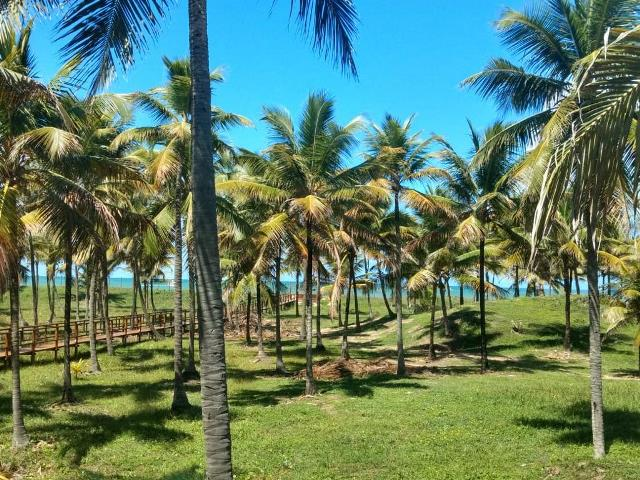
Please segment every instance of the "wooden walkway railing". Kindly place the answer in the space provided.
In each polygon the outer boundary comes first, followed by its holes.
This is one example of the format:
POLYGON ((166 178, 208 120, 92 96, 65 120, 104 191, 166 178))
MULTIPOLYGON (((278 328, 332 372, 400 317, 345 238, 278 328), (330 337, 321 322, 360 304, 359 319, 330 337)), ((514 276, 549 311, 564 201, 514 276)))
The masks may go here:
MULTIPOLYGON (((119 339, 125 344, 131 337, 140 342, 144 336, 151 337, 154 330, 162 335, 173 335, 174 329, 174 310, 159 310, 154 313, 148 313, 149 321, 145 320, 145 314, 113 316, 106 321, 98 318, 94 322, 97 342, 106 342, 107 325, 111 332, 112 339, 119 339)), ((64 343, 64 322, 42 324, 35 326, 22 326, 19 331, 20 347, 20 355, 30 355, 32 363, 37 353, 47 351, 53 351, 55 360, 58 355, 58 350, 63 349, 64 343)), ((77 355, 79 345, 89 343, 89 320, 82 320, 71 324, 71 333, 70 344, 77 355)), ((2 342, 2 350, 0 350, 0 357, 7 366, 11 353, 11 333, 9 328, 1 328, 0 335, 2 342)), ((296 294, 283 294, 279 300, 282 307, 296 302, 296 294)), ((188 328, 190 317, 188 311, 183 311, 183 325, 188 328)), ((234 309, 240 314, 245 311, 245 306, 239 305, 234 309)))

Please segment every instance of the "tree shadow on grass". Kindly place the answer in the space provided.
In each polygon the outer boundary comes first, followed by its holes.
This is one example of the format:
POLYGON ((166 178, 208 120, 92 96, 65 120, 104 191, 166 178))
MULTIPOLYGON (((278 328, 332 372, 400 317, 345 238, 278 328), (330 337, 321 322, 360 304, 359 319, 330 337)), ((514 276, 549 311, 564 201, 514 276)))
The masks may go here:
MULTIPOLYGON (((140 442, 163 442, 169 445, 174 442, 190 438, 192 436, 180 430, 167 427, 164 422, 174 417, 167 410, 154 408, 147 408, 130 414, 120 415, 110 415, 77 411, 73 412, 72 418, 68 421, 52 422, 38 429, 38 434, 47 434, 56 438, 62 456, 75 465, 79 464, 92 448, 99 448, 110 443, 123 435, 130 435, 140 442)), ((191 417, 195 418, 199 409, 192 407, 191 417)))
MULTIPOLYGON (((535 418, 521 418, 516 420, 517 424, 538 429, 556 431, 556 441, 561 444, 574 444, 587 445, 592 442, 590 402, 582 401, 573 404, 562 410, 557 417, 551 418, 547 417, 535 418)), ((631 443, 635 444, 640 443, 640 412, 621 409, 605 409, 604 417, 606 450, 615 442, 631 443)))
MULTIPOLYGON (((337 380, 331 381, 318 380, 316 383, 319 394, 325 394, 341 392, 350 397, 372 397, 375 389, 382 388, 426 389, 428 387, 421 382, 401 379, 394 375, 386 374, 380 374, 363 377, 353 377, 347 376, 337 380)), ((230 404, 235 407, 256 405, 267 406, 273 406, 292 399, 302 397, 305 390, 305 384, 304 379, 291 381, 276 388, 260 389, 243 389, 230 395, 230 404)))

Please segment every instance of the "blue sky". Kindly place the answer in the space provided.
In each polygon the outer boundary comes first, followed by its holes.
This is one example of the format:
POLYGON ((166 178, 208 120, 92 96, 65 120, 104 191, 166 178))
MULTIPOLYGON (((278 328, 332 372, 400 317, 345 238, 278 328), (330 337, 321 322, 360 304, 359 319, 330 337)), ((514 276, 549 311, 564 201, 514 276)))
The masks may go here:
MULTIPOLYGON (((469 148, 466 119, 481 127, 503 116, 492 102, 484 101, 474 93, 461 88, 460 83, 465 77, 480 70, 492 56, 509 56, 499 43, 493 24, 505 7, 521 9, 525 2, 518 0, 355 0, 360 18, 358 38, 355 43, 359 80, 344 76, 328 62, 313 52, 288 17, 289 0, 280 0, 272 10, 272 0, 217 0, 209 2, 210 65, 224 67, 226 81, 214 89, 214 103, 227 110, 247 116, 257 125, 253 128, 239 128, 228 132, 227 139, 237 146, 258 150, 266 146, 266 133, 259 121, 263 105, 284 106, 296 117, 310 91, 324 89, 335 98, 338 121, 345 122, 361 113, 377 123, 387 111, 400 119, 416 113, 414 125, 427 136, 432 133, 443 135, 462 154, 469 148)), ((162 84, 165 80, 161 56, 184 57, 188 54, 186 1, 173 8, 160 37, 127 73, 120 72, 109 90, 116 92, 127 92, 146 89, 162 84)), ((46 79, 60 66, 59 45, 53 43, 52 20, 39 20, 34 31, 33 51, 40 76, 46 79)))

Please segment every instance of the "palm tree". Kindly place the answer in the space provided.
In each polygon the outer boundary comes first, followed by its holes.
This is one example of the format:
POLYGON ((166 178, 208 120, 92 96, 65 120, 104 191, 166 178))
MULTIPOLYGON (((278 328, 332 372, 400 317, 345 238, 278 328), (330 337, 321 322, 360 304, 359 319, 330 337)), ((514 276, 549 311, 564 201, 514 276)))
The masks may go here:
POLYGON ((442 140, 444 147, 439 155, 447 165, 450 177, 444 181, 450 197, 456 202, 456 209, 461 220, 455 236, 465 244, 478 243, 478 280, 480 311, 481 349, 481 372, 485 371, 488 367, 486 332, 486 310, 485 306, 487 286, 486 273, 486 242, 496 222, 502 218, 515 205, 509 196, 514 190, 516 183, 509 175, 512 165, 509 149, 493 148, 491 157, 478 160, 484 146, 507 128, 502 122, 496 122, 479 134, 469 122, 470 134, 473 145, 473 158, 469 163, 454 151, 452 147, 442 140))
POLYGON ((419 133, 411 133, 413 116, 402 122, 387 114, 381 126, 374 125, 366 140, 369 151, 366 156, 364 171, 368 171, 374 178, 384 178, 388 183, 388 187, 393 197, 394 204, 393 208, 395 233, 393 258, 394 262, 395 291, 397 333, 397 375, 402 376, 405 372, 404 350, 402 324, 402 243, 400 231, 400 198, 405 197, 408 201, 419 200, 425 208, 431 201, 408 186, 410 182, 433 177, 441 172, 427 166, 428 156, 428 149, 431 143, 431 139, 425 141, 420 138, 419 133))
MULTIPOLYGON (((207 29, 207 2, 203 0, 190 0, 188 4, 190 59, 193 78, 192 165, 195 253, 197 259, 199 311, 201 315, 201 350, 203 409, 205 440, 206 478, 230 478, 232 474, 228 408, 226 400, 226 381, 223 332, 223 310, 219 251, 217 243, 209 240, 217 238, 216 199, 213 183, 212 146, 209 122, 211 95, 209 81, 209 55, 207 29)), ((98 7, 93 0, 74 0, 61 22, 61 35, 68 39, 64 52, 71 58, 82 58, 86 67, 85 71, 93 74, 93 90, 106 83, 114 74, 116 57, 126 66, 132 64, 135 53, 146 48, 146 36, 156 36, 168 4, 166 0, 150 2, 101 3, 98 7)), ((303 25, 305 33, 312 34, 314 47, 328 56, 332 56, 339 65, 356 75, 352 40, 356 31, 356 12, 351 0, 298 0, 297 20, 303 25)))

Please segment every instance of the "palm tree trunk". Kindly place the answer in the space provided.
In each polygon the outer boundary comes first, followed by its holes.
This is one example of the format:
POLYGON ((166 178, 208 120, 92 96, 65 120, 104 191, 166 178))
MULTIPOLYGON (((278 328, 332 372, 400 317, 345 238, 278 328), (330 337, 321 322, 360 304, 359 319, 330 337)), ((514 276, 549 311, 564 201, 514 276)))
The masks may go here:
POLYGON ((174 238, 175 251, 174 262, 174 381, 173 396, 171 408, 172 412, 180 412, 185 410, 190 406, 184 384, 184 380, 182 372, 183 368, 183 320, 182 316, 183 312, 182 295, 182 255, 183 251, 182 234, 182 201, 181 190, 178 179, 174 202, 174 213, 175 217, 174 238))
POLYGON ((153 314, 155 315, 156 311, 156 308, 154 298, 154 281, 153 276, 150 280, 150 301, 152 309, 153 314))
POLYGON ((601 349, 600 318, 600 302, 598 288, 598 263, 595 227, 591 218, 586 218, 587 242, 587 272, 589 315, 589 338, 590 342, 589 351, 592 420, 591 418, 594 454, 594 458, 599 459, 605 455, 603 408, 602 366, 601 349))
POLYGON ((575 273, 574 277, 575 283, 576 294, 579 295, 581 294, 580 288, 579 277, 577 267, 574 271, 575 273))
POLYGON ((90 291, 89 310, 89 340, 90 358, 91 364, 90 369, 91 373, 98 373, 102 371, 98 359, 96 341, 95 318, 96 294, 96 278, 98 274, 97 269, 97 264, 94 264, 90 271, 87 268, 87 272, 90 276, 90 286, 89 293, 90 291))
POLYGON ((363 253, 365 272, 365 277, 367 281, 366 289, 368 309, 368 320, 372 320, 372 312, 370 287, 369 270, 369 265, 367 256, 363 253))
POLYGON ((400 220, 399 197, 399 189, 395 189, 394 196, 395 244, 395 266, 396 270, 395 289, 396 314, 397 332, 397 375, 402 377, 405 373, 405 366, 403 340, 402 317, 402 296, 401 287, 402 277, 401 254, 400 220))
POLYGON ((483 236, 480 240, 479 255, 479 279, 480 283, 479 288, 480 318, 481 342, 480 349, 481 373, 484 373, 488 368, 488 358, 487 351, 486 330, 485 293, 485 240, 483 236))
MULTIPOLYGON (((133 294, 131 312, 131 317, 135 316, 137 313, 137 290, 138 272, 137 263, 134 259, 131 266, 133 275, 132 296, 133 294)), ((130 320, 130 326, 131 324, 132 318, 130 320)))
POLYGON ((431 301, 431 315, 429 331, 429 345, 428 356, 429 360, 433 360, 436 358, 434 344, 435 319, 436 311, 437 284, 438 283, 433 282, 431 301))
MULTIPOLYGON (((303 318, 302 316, 301 321, 300 335, 299 337, 300 341, 305 341, 306 339, 307 333, 306 322, 306 318, 303 313, 303 318)), ((307 288, 306 271, 304 280, 303 278, 304 303, 306 306, 307 300, 307 292, 308 292, 307 288)))
MULTIPOLYGON (((347 283, 347 289, 345 310, 345 314, 343 324, 343 329, 341 349, 341 358, 345 360, 349 360, 350 356, 348 346, 348 325, 350 305, 351 292, 352 282, 352 278, 350 274, 347 283)), ((349 260, 351 264, 351 255, 349 260)))
POLYGON ((388 314, 389 317, 393 317, 393 311, 392 311, 387 297, 386 294, 383 276, 378 264, 378 273, 381 291, 384 303, 387 310, 388 314))
POLYGON ((72 388, 71 367, 71 354, 70 350, 71 334, 71 297, 73 277, 72 276, 72 242, 71 231, 69 230, 65 232, 64 245, 65 279, 64 304, 64 355, 63 386, 61 403, 71 403, 76 401, 72 388))
POLYGON ((449 278, 447 277, 445 282, 448 299, 450 309, 453 309, 453 307, 451 295, 451 291, 449 282, 449 278))
MULTIPOLYGON (((281 294, 280 289, 282 247, 279 243, 277 256, 275 260, 275 297, 276 301, 275 310, 275 339, 276 361, 276 373, 287 374, 283 359, 281 333, 280 299, 281 294)), ((296 306, 297 304, 297 288, 296 290, 296 306)))
POLYGON ((563 282, 565 298, 565 321, 564 344, 564 348, 565 352, 569 352, 571 349, 571 283, 570 270, 566 266, 563 270, 563 282))
POLYGON ((16 263, 9 273, 10 274, 9 285, 10 309, 11 333, 11 357, 12 379, 12 421, 13 425, 12 436, 12 448, 19 449, 23 448, 28 444, 29 440, 25 427, 22 406, 20 372, 20 346, 19 317, 19 284, 17 264, 20 264, 17 258, 16 263))
POLYGON ((299 309, 298 297, 299 293, 299 284, 300 270, 298 267, 296 270, 295 296, 296 300, 295 301, 295 312, 296 318, 300 316, 299 309))
POLYGON ((264 340, 263 335, 262 316, 261 293, 261 277, 257 275, 256 282, 256 303, 257 325, 258 349, 257 357, 258 361, 266 358, 266 354, 264 350, 264 340))
MULTIPOLYGON (((184 380, 194 380, 199 378, 199 374, 196 367, 195 360, 195 335, 197 314, 196 301, 196 287, 197 281, 196 264, 194 256, 193 241, 187 241, 187 253, 189 272, 189 334, 188 357, 187 366, 183 373, 184 380)), ((151 278, 151 301, 155 313, 155 306, 153 300, 153 278, 151 278)))
POLYGON ((37 326, 39 322, 38 311, 38 283, 37 262, 35 256, 35 249, 34 249, 32 236, 33 235, 29 234, 29 248, 30 262, 31 278, 32 300, 33 315, 34 321, 34 325, 37 326))
POLYGON ((305 395, 312 395, 316 393, 316 387, 313 376, 313 358, 312 335, 312 286, 313 264, 313 252, 312 229, 311 221, 307 219, 306 230, 307 259, 305 277, 305 307, 306 349, 305 395))
POLYGON ((438 282, 439 289, 441 302, 441 307, 443 315, 443 323, 445 330, 445 336, 450 337, 452 336, 451 327, 449 320, 445 298, 445 287, 441 278, 438 282))
POLYGON ((350 255, 350 270, 351 282, 353 290, 354 297, 355 319, 355 327, 357 333, 361 330, 359 314, 359 308, 357 292, 356 283, 355 271, 354 269, 355 253, 350 255))
POLYGON ((460 306, 464 305, 464 287, 462 283, 463 282, 460 282, 459 289, 459 302, 460 306))
POLYGON ((325 349, 322 339, 321 326, 321 289, 320 272, 319 265, 320 267, 319 259, 316 259, 316 351, 324 351, 325 349))
POLYGON ((514 297, 518 298, 519 296, 520 298, 520 287, 519 272, 519 268, 517 264, 515 267, 515 276, 514 289, 515 287, 514 293, 514 297))
POLYGON ((111 327, 109 320, 109 295, 108 270, 106 252, 103 251, 100 264, 102 272, 102 277, 103 287, 101 291, 102 297, 102 302, 104 311, 105 323, 105 333, 107 349, 107 355, 111 356, 114 353, 113 348, 113 343, 111 327))
POLYGON ((611 270, 609 266, 607 269, 607 295, 610 296, 612 295, 611 273, 611 270))
POLYGON ((224 322, 217 221, 216 212, 215 177, 212 159, 211 108, 211 93, 207 28, 207 0, 189 0, 189 45, 192 80, 192 157, 193 218, 198 279, 198 316, 200 324, 202 409, 205 455, 205 480, 232 480, 232 472, 230 422, 227 395, 227 379, 224 342, 224 322))
POLYGON ((247 346, 251 345, 250 327, 251 305, 252 298, 251 296, 251 292, 248 292, 247 296, 246 305, 245 328, 245 343, 247 346))
POLYGON ((79 287, 79 269, 77 264, 75 264, 75 319, 77 323, 80 319, 80 308, 79 287))

